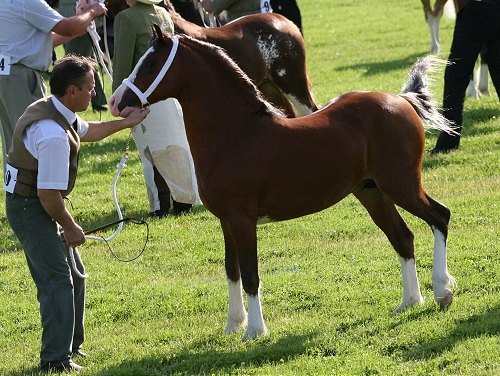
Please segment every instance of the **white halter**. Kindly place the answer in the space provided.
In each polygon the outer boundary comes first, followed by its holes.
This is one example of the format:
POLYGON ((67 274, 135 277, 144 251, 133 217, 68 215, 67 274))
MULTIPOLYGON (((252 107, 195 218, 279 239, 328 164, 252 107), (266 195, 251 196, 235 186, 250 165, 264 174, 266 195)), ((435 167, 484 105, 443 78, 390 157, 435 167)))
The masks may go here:
POLYGON ((151 46, 141 58, 128 78, 123 80, 123 84, 124 84, 129 88, 137 95, 141 102, 143 106, 149 106, 148 98, 154 91, 157 87, 167 72, 171 65, 176 54, 179 42, 177 36, 173 36, 173 45, 169 55, 157 77, 156 78, 145 92, 141 92, 133 82, 136 77, 138 71, 143 61, 148 54, 154 50, 151 46))

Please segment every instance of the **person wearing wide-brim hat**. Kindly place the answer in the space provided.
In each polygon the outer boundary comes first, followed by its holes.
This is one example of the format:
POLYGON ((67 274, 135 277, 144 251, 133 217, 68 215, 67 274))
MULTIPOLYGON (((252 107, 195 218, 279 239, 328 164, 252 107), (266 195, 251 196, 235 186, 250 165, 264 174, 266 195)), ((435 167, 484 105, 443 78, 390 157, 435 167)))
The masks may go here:
POLYGON ((202 0, 202 5, 207 13, 213 13, 217 16, 225 10, 227 14, 227 21, 230 22, 240 17, 253 14, 273 12, 270 0, 202 0))
MULTIPOLYGON (((155 104, 150 107, 151 111, 147 119, 133 130, 132 134, 141 158, 148 196, 150 216, 162 217, 168 214, 172 203, 174 214, 181 214, 189 211, 193 204, 199 204, 198 188, 194 172, 194 165, 187 140, 183 119, 182 108, 176 99, 171 98, 155 104)), ((123 80, 128 77, 139 60, 149 47, 152 36, 152 23, 160 25, 163 31, 169 34, 173 34, 174 26, 169 14, 163 7, 155 5, 160 3, 164 0, 127 0, 129 8, 117 14, 114 21, 114 51, 113 92, 119 87, 123 80)))

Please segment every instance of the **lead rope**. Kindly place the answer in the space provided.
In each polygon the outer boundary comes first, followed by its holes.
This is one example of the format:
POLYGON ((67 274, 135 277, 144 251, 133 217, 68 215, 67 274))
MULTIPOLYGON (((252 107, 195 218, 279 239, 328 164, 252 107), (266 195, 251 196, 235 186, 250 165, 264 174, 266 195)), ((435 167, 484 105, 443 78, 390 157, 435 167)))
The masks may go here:
MULTIPOLYGON (((113 256, 120 261, 125 262, 129 262, 138 258, 143 253, 149 237, 149 229, 146 221, 133 218, 124 218, 117 199, 116 187, 118 179, 122 170, 126 165, 126 160, 127 162, 131 135, 129 134, 126 144, 126 150, 120 162, 117 167, 117 171, 112 185, 112 189, 114 204, 118 214, 119 220, 109 224, 85 232, 85 238, 91 240, 95 240, 103 242, 107 244, 110 251, 113 256), (108 242, 114 239, 120 232, 125 221, 131 221, 137 224, 146 224, 147 230, 146 240, 143 248, 138 255, 132 258, 133 259, 124 260, 118 257, 111 249, 108 242), (91 233, 94 233, 117 224, 119 225, 114 234, 107 238, 94 236, 90 236, 91 233)), ((88 274, 80 272, 76 264, 76 258, 77 256, 83 267, 83 263, 76 247, 69 247, 69 257, 72 269, 78 277, 84 279, 88 278, 88 274)))
MULTIPOLYGON (((120 162, 117 166, 117 171, 112 186, 113 201, 119 218, 119 220, 108 225, 100 227, 96 229, 85 232, 87 239, 100 241, 106 243, 112 255, 120 261, 127 262, 135 260, 143 253, 149 237, 149 229, 146 222, 138 219, 130 218, 124 218, 118 202, 116 190, 117 182, 122 170, 126 165, 129 149, 132 129, 126 141, 126 148, 123 156, 120 162), (116 238, 123 228, 123 222, 130 221, 137 224, 146 224, 147 230, 146 240, 143 248, 137 256, 128 260, 124 260, 118 257, 112 250, 108 242, 116 238), (110 227, 115 224, 119 225, 114 234, 107 238, 92 236, 88 234, 110 227)), ((87 31, 92 43, 94 52, 101 66, 111 83, 113 82, 112 75, 112 68, 107 39, 106 20, 103 16, 103 27, 104 43, 108 65, 105 64, 104 55, 99 45, 100 38, 96 30, 95 21, 87 27, 87 31)), ((69 257, 73 271, 80 278, 84 279, 88 278, 88 274, 80 272, 76 266, 75 255, 77 255, 83 267, 83 263, 78 252, 77 248, 69 247, 69 257)))

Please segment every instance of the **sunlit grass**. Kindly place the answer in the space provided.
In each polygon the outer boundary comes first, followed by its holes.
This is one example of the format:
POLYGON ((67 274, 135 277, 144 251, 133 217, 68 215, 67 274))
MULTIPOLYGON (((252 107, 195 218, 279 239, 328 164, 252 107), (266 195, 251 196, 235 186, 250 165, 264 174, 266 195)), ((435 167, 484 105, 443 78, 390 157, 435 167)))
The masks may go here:
MULTIPOLYGON (((85 351, 92 357, 79 361, 87 370, 84 375, 185 375, 206 374, 263 375, 499 375, 500 295, 499 268, 500 228, 500 110, 494 88, 492 97, 466 100, 464 134, 460 150, 444 155, 424 156, 423 183, 429 194, 451 208, 448 267, 458 282, 452 307, 442 312, 433 301, 431 280, 433 236, 427 224, 403 211, 403 215, 415 233, 416 261, 425 303, 399 314, 392 313, 403 297, 398 259, 382 232, 371 221, 368 214, 352 196, 332 208, 304 218, 257 227, 263 311, 270 334, 255 341, 241 342, 242 333, 224 336, 227 304, 223 240, 218 220, 201 206, 189 216, 148 220, 149 240, 143 254, 137 260, 126 263, 118 261, 103 242, 88 241, 80 250, 88 272, 85 351)), ((430 41, 420 2, 361 0, 301 0, 309 72, 318 103, 322 104, 345 91, 357 89, 398 93, 413 62, 429 52, 430 41)), ((0 375, 31 375, 37 368, 41 333, 36 292, 21 248, 8 226, 1 206, 0 228, 0 375)), ((71 211, 85 230, 116 220, 111 190, 116 167, 124 152, 129 131, 124 131, 101 142, 83 145, 77 186, 71 197, 71 211)), ((148 208, 139 156, 132 141, 127 165, 118 182, 118 200, 125 216, 145 218, 148 208)), ((145 226, 127 225, 110 247, 119 258, 130 258, 140 253, 146 239, 145 226)), ((450 47, 453 22, 443 20, 441 32, 442 51, 450 47)), ((433 89, 440 104, 443 81, 441 71, 436 73, 433 89)), ((426 145, 430 149, 436 141, 436 133, 428 133, 426 145)), ((83 116, 95 121, 100 115, 89 110, 83 116)), ((109 113, 102 113, 102 119, 111 119, 109 113)))

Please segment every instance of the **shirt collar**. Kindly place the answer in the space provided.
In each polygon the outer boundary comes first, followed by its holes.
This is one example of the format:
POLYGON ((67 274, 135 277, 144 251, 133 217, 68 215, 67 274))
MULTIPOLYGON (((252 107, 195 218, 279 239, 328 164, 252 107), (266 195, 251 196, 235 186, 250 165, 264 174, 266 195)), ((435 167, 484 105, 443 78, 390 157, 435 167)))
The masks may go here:
POLYGON ((61 113, 68 122, 71 125, 77 118, 77 114, 70 110, 59 100, 58 100, 56 96, 52 95, 52 101, 57 110, 61 113))

